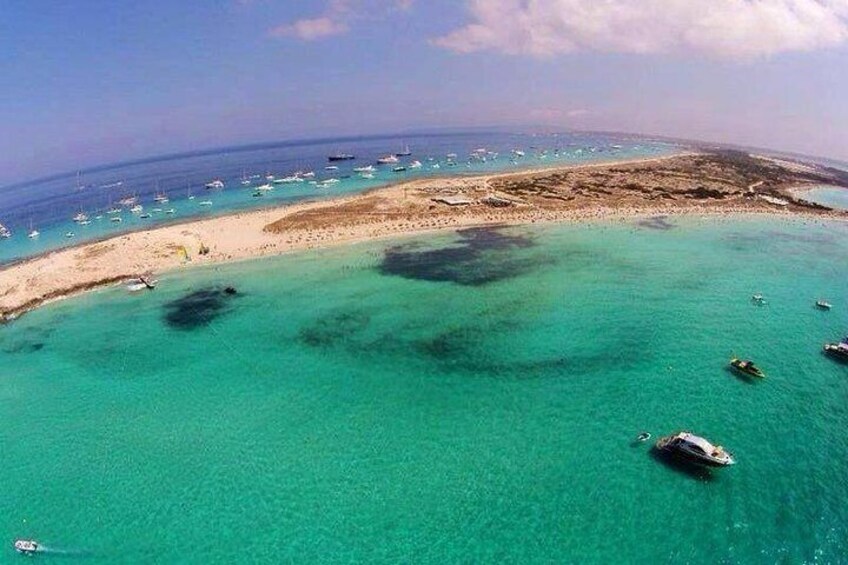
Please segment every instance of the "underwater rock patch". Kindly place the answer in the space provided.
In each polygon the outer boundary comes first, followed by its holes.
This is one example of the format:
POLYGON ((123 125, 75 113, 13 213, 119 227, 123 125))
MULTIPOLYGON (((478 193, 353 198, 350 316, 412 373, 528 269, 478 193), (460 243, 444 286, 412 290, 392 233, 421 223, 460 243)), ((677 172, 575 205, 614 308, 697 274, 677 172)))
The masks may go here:
POLYGON ((223 289, 215 288, 207 288, 192 292, 180 298, 167 303, 163 307, 165 311, 164 318, 168 325, 178 330, 193 330, 205 326, 225 312, 234 296, 223 289))
POLYGON ((501 228, 472 228, 458 231, 459 241, 449 246, 436 249, 420 249, 416 246, 407 244, 390 247, 384 253, 383 259, 378 268, 381 274, 434 282, 452 282, 466 286, 480 286, 493 282, 519 276, 532 270, 542 262, 537 259, 509 257, 509 253, 515 249, 533 247, 533 239, 523 236, 503 233, 501 228))
POLYGON ((667 216, 662 215, 660 216, 654 216, 640 220, 636 223, 640 227, 662 231, 666 231, 676 227, 673 223, 669 222, 667 216))
POLYGON ((339 312, 319 318, 311 325, 301 329, 298 336, 300 341, 311 347, 330 347, 354 337, 366 328, 370 321, 370 316, 364 312, 354 311, 339 312))

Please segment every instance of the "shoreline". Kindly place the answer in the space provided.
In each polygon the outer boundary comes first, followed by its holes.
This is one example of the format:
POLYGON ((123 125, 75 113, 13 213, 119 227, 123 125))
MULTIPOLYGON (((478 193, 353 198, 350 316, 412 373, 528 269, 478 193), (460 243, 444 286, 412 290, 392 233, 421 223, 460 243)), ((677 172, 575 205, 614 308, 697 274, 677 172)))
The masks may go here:
MULTIPOLYGON (((833 220, 848 219, 848 214, 793 201, 785 206, 770 205, 768 196, 758 197, 750 186, 742 187, 722 179, 709 181, 714 185, 693 187, 692 180, 698 178, 692 165, 731 166, 694 152, 661 157, 479 175, 423 178, 375 188, 355 195, 316 200, 192 220, 132 232, 56 250, 0 268, 0 322, 9 321, 43 305, 151 272, 162 273, 195 266, 235 262, 364 241, 496 225, 527 225, 566 222, 623 221, 652 216, 731 216, 750 215, 833 220)), ((756 183, 787 199, 799 183, 787 181, 778 193, 768 185, 772 178, 756 183)))

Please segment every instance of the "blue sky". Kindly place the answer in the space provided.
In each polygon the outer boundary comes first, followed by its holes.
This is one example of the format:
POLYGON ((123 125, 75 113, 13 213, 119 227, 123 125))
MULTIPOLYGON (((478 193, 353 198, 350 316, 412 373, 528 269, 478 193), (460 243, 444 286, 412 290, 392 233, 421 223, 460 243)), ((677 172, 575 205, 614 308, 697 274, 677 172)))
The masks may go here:
POLYGON ((551 127, 630 131, 755 145, 848 159, 848 0, 713 0, 704 4, 685 0, 604 0, 311 0, 185 0, 166 2, 42 2, 7 0, 0 11, 0 184, 103 163, 165 153, 271 140, 443 127, 547 125, 551 127))

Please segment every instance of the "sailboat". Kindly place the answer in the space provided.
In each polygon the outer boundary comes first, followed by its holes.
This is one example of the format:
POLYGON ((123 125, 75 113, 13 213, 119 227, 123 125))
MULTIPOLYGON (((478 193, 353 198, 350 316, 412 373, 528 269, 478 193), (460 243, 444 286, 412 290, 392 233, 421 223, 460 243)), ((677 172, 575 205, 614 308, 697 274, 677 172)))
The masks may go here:
POLYGON ((40 232, 33 228, 33 224, 31 218, 30 220, 30 230, 28 234, 28 238, 33 239, 39 238, 40 232))
POLYGON ((405 145, 403 149, 399 152, 395 153, 395 156, 400 157, 408 156, 412 155, 412 153, 408 145, 405 145))

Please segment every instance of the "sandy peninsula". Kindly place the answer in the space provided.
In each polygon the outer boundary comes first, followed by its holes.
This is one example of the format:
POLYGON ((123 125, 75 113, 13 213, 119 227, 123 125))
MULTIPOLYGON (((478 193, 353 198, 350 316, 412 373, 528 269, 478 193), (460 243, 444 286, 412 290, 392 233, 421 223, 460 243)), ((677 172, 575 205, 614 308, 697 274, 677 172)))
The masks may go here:
POLYGON ((767 159, 729 150, 635 161, 567 167, 526 172, 415 180, 349 197, 298 204, 195 221, 117 236, 100 242, 55 251, 0 269, 0 320, 8 321, 44 303, 106 285, 116 284, 145 273, 158 273, 200 265, 275 255, 317 247, 401 235, 474 226, 586 220, 624 219, 652 215, 757 213, 810 215, 845 219, 848 214, 798 199, 797 187, 825 183, 848 187, 846 174, 838 170, 767 159))

